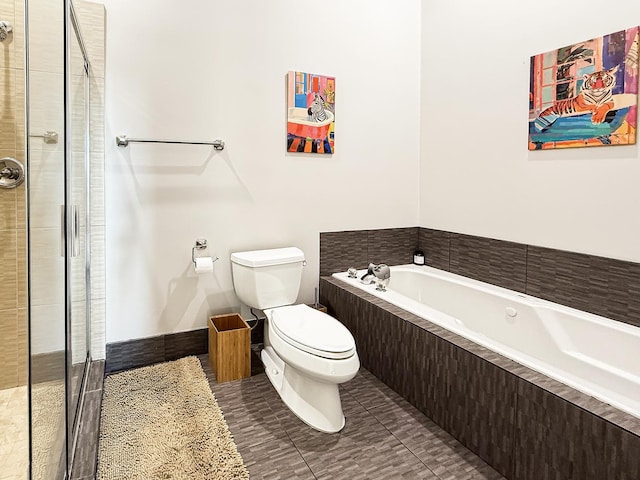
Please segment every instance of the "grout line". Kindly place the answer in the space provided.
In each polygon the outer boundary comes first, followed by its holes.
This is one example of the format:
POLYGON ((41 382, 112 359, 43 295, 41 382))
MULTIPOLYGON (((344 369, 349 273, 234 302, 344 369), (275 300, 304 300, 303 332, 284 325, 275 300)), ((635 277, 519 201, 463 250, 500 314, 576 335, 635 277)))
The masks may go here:
MULTIPOLYGON (((366 415, 376 423, 382 427, 382 432, 386 431, 385 438, 389 438, 389 435, 412 456, 407 458, 405 464, 411 464, 411 457, 415 458, 419 463, 416 464, 418 468, 422 468, 431 473, 434 480, 442 480, 449 477, 437 475, 425 461, 421 460, 408 444, 403 441, 393 432, 383 424, 373 413, 375 411, 382 411, 389 403, 380 398, 380 404, 372 405, 366 407, 359 401, 358 395, 346 389, 341 390, 341 394, 349 396, 350 399, 355 400, 355 404, 362 408, 362 415, 366 415), (423 464, 423 468, 418 466, 423 464)), ((283 418, 277 417, 277 421, 290 443, 290 444, 300 456, 314 479, 322 478, 322 475, 315 473, 302 450, 297 446, 294 440, 296 429, 286 427, 287 421, 283 418)), ((277 413, 273 409, 272 400, 277 397, 277 393, 270 390, 266 391, 260 390, 256 391, 252 397, 267 404, 266 406, 273 414, 277 413)), ((394 405, 404 411, 404 408, 396 403, 394 399, 385 394, 385 398, 394 405)), ((475 457, 480 458, 466 447, 464 448, 475 457)), ((439 425, 434 424, 437 429, 446 433, 439 425)), ((369 381, 363 388, 372 386, 369 381)), ((409 403, 410 408, 414 409, 417 408, 409 403)), ((452 439, 462 446, 463 446, 458 440, 452 439)), ((294 450, 287 450, 292 454, 294 450)), ((478 471, 474 465, 474 472, 478 471)), ((420 414, 424 415, 423 413, 416 409, 420 414)), ((313 453, 311 452, 311 458, 313 458, 313 453)), ((441 465, 436 461, 437 466, 441 465)), ((204 355, 201 359, 203 362, 204 355)), ((256 383, 253 387, 257 387, 256 383)))
POLYGON ((525 277, 524 292, 522 293, 528 294, 528 283, 529 277, 528 273, 529 257, 529 245, 526 245, 525 254, 525 277))
POLYGON ((289 440, 300 456, 306 465, 314 479, 318 478, 313 470, 302 453, 298 448, 297 446, 291 437, 288 431, 284 428, 285 433, 289 439, 289 440))
MULTIPOLYGON (((390 430, 383 424, 379 421, 377 417, 373 414, 369 408, 362 406, 372 418, 384 429, 394 438, 415 458, 429 471, 438 479, 441 479, 429 466, 412 451, 412 449, 399 438, 390 430)), ((369 407, 372 409, 379 408, 384 406, 384 404, 374 407, 369 407)))
POLYGON ((515 380, 516 384, 515 389, 515 396, 513 413, 512 432, 511 459, 511 471, 509 472, 514 478, 515 476, 517 463, 516 459, 518 454, 517 450, 518 442, 517 436, 518 434, 517 422, 518 418, 518 410, 520 383, 520 379, 516 378, 515 380))
POLYGON ((451 272, 451 235, 449 232, 447 235, 447 245, 448 243, 447 252, 447 257, 448 255, 447 262, 447 271, 451 272))
MULTIPOLYGON (((313 478, 317 480, 317 477, 309 465, 307 461, 304 456, 295 444, 288 431, 281 425, 282 429, 292 445, 300 456, 304 462, 313 478)), ((258 390, 255 396, 258 397, 259 395, 259 400, 265 403, 268 409, 270 414, 277 418, 276 413, 272 408, 270 402, 260 390, 258 390)), ((215 393, 211 387, 211 380, 207 375, 207 379, 209 383, 209 386, 215 398, 215 393)), ((231 426, 227 425, 235 443, 235 436, 231 430, 231 426)), ((278 418, 278 423, 281 423, 279 419, 278 418)), ((218 400, 216 397, 216 401, 218 404, 218 400)), ((258 388, 257 387, 254 383, 254 387, 258 388)), ((221 409, 222 411, 222 406, 219 405, 221 409)), ((241 450, 237 447, 239 452, 241 450)), ((253 378, 251 376, 249 379, 253 378)), ((199 360, 202 362, 202 359, 199 360)), ((223 415, 224 417, 224 410, 223 415)))

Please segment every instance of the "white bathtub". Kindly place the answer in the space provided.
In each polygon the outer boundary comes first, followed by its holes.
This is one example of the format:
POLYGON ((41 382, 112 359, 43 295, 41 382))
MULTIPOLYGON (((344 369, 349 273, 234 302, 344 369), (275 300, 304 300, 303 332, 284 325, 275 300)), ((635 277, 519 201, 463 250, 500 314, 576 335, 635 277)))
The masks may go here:
POLYGON ((364 285, 358 280, 365 271, 358 271, 358 279, 350 279, 346 273, 338 273, 333 276, 400 307, 438 325, 609 404, 640 418, 640 328, 450 273, 424 266, 407 265, 391 267, 391 277, 387 292, 377 292, 374 285, 364 285))

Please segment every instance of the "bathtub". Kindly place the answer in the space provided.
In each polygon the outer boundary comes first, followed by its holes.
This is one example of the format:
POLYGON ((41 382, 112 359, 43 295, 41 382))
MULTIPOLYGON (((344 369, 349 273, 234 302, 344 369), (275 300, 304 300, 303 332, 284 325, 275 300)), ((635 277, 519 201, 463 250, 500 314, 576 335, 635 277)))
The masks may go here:
POLYGON ((458 275, 424 266, 404 265, 391 267, 391 276, 386 292, 379 292, 374 285, 364 285, 359 280, 365 271, 358 271, 358 279, 349 279, 347 273, 337 273, 333 276, 487 348, 635 416, 640 418, 640 328, 458 275))
POLYGON ((330 111, 325 109, 326 120, 322 122, 316 122, 309 120, 309 116, 306 108, 290 107, 288 110, 288 122, 287 133, 299 137, 317 139, 323 139, 327 137, 331 125, 334 121, 334 114, 330 111))

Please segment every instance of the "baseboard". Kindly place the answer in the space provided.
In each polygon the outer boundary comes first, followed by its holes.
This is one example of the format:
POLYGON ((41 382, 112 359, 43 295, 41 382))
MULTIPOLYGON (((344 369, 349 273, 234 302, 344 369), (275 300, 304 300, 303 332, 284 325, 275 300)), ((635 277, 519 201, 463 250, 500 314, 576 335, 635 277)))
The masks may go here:
POLYGON ((153 337, 110 343, 106 345, 106 355, 105 372, 109 373, 136 368, 178 359, 187 356, 205 354, 208 350, 208 328, 163 335, 153 337))
POLYGON ((65 378, 66 359, 64 350, 31 355, 30 362, 30 373, 31 377, 30 381, 31 385, 58 380, 63 382, 65 378))

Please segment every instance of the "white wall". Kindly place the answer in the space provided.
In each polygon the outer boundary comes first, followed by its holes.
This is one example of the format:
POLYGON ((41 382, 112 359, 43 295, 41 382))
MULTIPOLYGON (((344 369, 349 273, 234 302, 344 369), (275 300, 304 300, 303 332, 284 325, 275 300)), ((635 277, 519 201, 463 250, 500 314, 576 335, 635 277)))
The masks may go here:
POLYGON ((308 259, 299 301, 311 301, 318 277, 319 231, 414 226, 419 220, 420 1, 366 0, 312 2, 297 0, 258 0, 232 1, 105 0, 107 19, 106 127, 107 343, 204 327, 209 314, 237 309, 238 302, 233 293, 229 257, 232 251, 294 245, 303 249, 308 259), (336 76, 336 153, 332 156, 286 154, 286 115, 285 74, 292 69, 336 76), (115 134, 157 139, 223 139, 228 145, 222 153, 212 153, 210 147, 132 144, 126 149, 114 146, 115 134), (206 237, 219 259, 213 275, 196 277, 191 268, 191 247, 197 237, 206 237))
POLYGON ((458 2, 432 0, 423 3, 422 18, 421 190, 420 221, 422 226, 640 262, 640 187, 640 166, 638 146, 599 147, 531 152, 527 151, 527 129, 530 56, 637 25, 640 21, 640 2, 623 0, 604 10, 601 2, 585 0, 578 3, 543 0, 527 6, 507 1, 477 2, 458 2))

